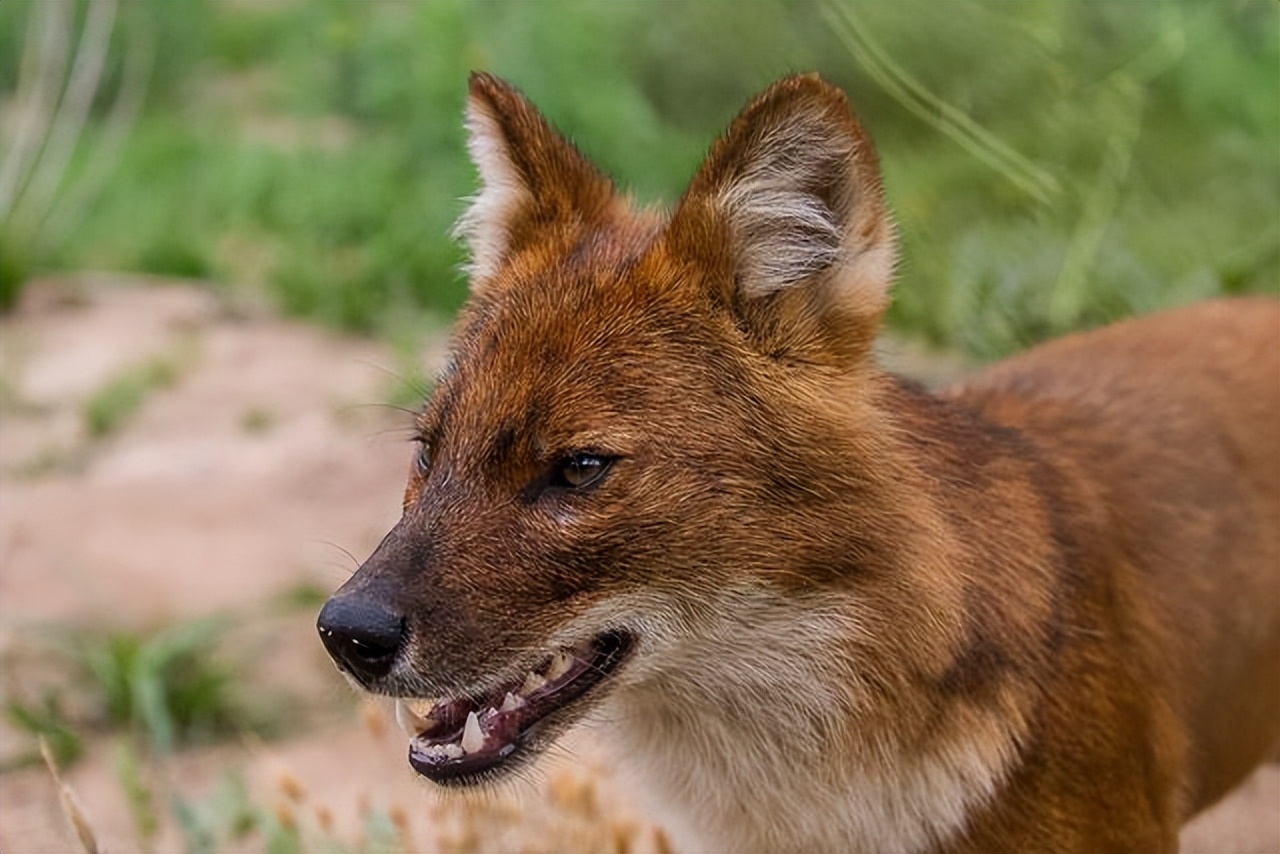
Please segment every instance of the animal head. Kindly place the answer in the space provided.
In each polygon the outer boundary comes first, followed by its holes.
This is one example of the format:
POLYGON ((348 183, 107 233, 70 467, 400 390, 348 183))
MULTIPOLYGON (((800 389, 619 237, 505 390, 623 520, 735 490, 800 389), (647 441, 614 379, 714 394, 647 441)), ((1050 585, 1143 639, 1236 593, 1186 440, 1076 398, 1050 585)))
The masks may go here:
POLYGON ((639 211, 514 89, 486 73, 472 76, 466 124, 482 188, 458 227, 470 250, 470 298, 456 321, 450 360, 416 422, 417 451, 404 495, 402 518, 367 561, 324 607, 318 629, 335 660, 359 684, 376 693, 426 700, 397 706, 412 736, 410 760, 419 773, 441 782, 466 783, 490 778, 535 753, 611 691, 678 666, 693 639, 727 630, 714 617, 725 601, 817 587, 860 546, 856 530, 836 544, 822 529, 830 505, 871 487, 877 475, 846 464, 874 453, 873 407, 861 406, 875 377, 870 348, 886 302, 895 249, 874 153, 841 92, 812 75, 782 79, 753 100, 718 139, 671 212, 639 211))

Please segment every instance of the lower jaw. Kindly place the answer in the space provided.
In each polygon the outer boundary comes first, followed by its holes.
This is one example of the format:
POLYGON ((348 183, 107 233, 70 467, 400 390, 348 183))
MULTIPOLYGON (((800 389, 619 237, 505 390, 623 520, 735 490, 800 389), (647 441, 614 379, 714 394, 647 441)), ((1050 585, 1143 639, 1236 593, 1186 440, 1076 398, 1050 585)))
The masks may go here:
POLYGON ((504 754, 486 757, 464 767, 438 764, 425 760, 411 741, 408 754, 409 764, 417 774, 439 785, 456 788, 470 787, 496 781, 515 770, 532 758, 524 745, 518 743, 511 745, 511 749, 504 754))
POLYGON ((433 728, 411 736, 407 761, 418 774, 438 784, 453 787, 474 786, 494 781, 532 760, 554 741, 555 737, 586 714, 606 680, 612 677, 630 653, 634 639, 623 631, 604 632, 586 644, 553 656, 548 673, 555 673, 557 658, 564 673, 537 684, 543 677, 530 675, 517 695, 508 692, 501 708, 463 701, 434 705, 426 718, 416 718, 418 724, 427 724, 433 728), (466 724, 459 725, 459 716, 466 715, 466 724))

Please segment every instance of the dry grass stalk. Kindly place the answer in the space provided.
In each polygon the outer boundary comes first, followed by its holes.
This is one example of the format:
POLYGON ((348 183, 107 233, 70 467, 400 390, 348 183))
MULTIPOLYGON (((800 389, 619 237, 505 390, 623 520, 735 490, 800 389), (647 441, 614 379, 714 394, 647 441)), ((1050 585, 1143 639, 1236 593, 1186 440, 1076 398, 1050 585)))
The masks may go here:
POLYGON ((39 740, 39 748, 44 761, 59 791, 60 804, 64 814, 76 835, 79 842, 86 854, 99 854, 102 850, 98 844, 97 837, 73 790, 62 780, 55 760, 45 738, 41 736, 39 740))

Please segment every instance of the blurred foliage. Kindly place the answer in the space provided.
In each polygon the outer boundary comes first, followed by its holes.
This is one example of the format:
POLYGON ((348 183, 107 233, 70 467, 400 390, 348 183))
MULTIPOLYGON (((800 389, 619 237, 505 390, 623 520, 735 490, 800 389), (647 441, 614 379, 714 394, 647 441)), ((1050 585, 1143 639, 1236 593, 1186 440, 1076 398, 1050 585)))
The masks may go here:
MULTIPOLYGON (((36 643, 7 651, 0 661, 6 696, 3 713, 8 724, 31 738, 31 748, 16 749, 13 744, 0 764, 0 771, 37 762, 34 739, 44 737, 59 765, 68 765, 82 756, 86 735, 112 731, 126 733, 136 745, 159 757, 180 748, 248 735, 264 737, 277 733, 292 701, 279 691, 256 688, 251 697, 243 688, 250 675, 251 665, 227 653, 227 633, 237 623, 225 616, 178 622, 152 630, 93 627, 58 627, 40 636, 36 643)), ((126 788, 141 799, 143 781, 132 779, 126 756, 116 764, 126 788)))
POLYGON ((213 854, 220 851, 260 850, 266 854, 299 854, 303 852, 326 852, 330 854, 398 854, 417 850, 405 831, 404 819, 366 804, 361 806, 361 828, 352 838, 334 832, 331 814, 323 807, 316 810, 302 809, 305 792, 295 777, 282 778, 288 781, 274 807, 268 807, 251 791, 242 774, 233 770, 224 772, 208 794, 201 798, 188 799, 176 794, 170 800, 170 810, 183 841, 185 854, 213 854))
MULTIPOLYGON (((427 2, 185 0, 181 3, 123 2, 101 84, 62 185, 73 188, 111 152, 109 118, 135 56, 149 57, 148 98, 96 193, 75 195, 47 217, 62 227, 24 232, 0 220, 0 301, 32 270, 101 267, 194 277, 267 288, 287 311, 351 329, 382 332, 421 309, 450 312, 466 294, 448 231, 476 181, 465 156, 460 118, 469 69, 490 69, 514 82, 598 163, 643 201, 676 198, 709 142, 751 94, 789 70, 815 69, 846 89, 882 153, 888 196, 901 230, 902 262, 891 322, 937 343, 992 357, 1064 330, 1217 294, 1276 289, 1280 224, 1280 8, 1271 0, 1111 2, 1041 0, 753 1, 645 2, 446 0, 427 2)), ((44 3, 8 0, 0 7, 0 106, 15 100, 28 21, 44 3)))
POLYGON ((113 434, 140 408, 152 391, 165 388, 174 384, 178 371, 177 366, 168 360, 157 358, 144 364, 130 368, 115 378, 85 401, 83 416, 87 433, 94 438, 100 438, 113 434))
POLYGON ((30 737, 31 749, 7 757, 0 765, 0 772, 38 763, 39 759, 35 743, 42 738, 49 747, 55 761, 62 766, 72 764, 82 756, 84 751, 84 740, 69 723, 60 694, 55 690, 48 690, 34 703, 12 698, 7 699, 4 705, 5 720, 18 731, 30 737))
POLYGON ((143 735, 155 751, 168 752, 179 744, 210 742, 226 735, 251 730, 248 717, 234 691, 233 670, 213 654, 214 643, 225 626, 211 619, 171 625, 149 635, 132 631, 91 632, 76 640, 75 650, 97 692, 106 721, 113 726, 127 727, 143 735))
MULTIPOLYGON (((226 771, 219 779, 211 792, 202 800, 190 801, 175 795, 170 804, 172 814, 183 837, 183 850, 189 854, 209 854, 221 850, 229 850, 228 845, 235 845, 243 850, 245 836, 254 830, 259 821, 271 821, 271 817, 254 805, 243 776, 233 771, 226 771)), ((298 850, 294 846, 284 850, 298 850)))

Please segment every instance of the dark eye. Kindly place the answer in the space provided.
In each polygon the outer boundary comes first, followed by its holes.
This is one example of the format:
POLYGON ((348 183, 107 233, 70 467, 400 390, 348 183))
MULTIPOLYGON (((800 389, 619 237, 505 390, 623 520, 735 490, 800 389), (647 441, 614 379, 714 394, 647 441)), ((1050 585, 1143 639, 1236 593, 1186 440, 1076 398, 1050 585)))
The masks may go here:
POLYGON ((570 455, 558 462, 552 471, 551 485, 577 489, 586 487, 598 481, 606 473, 614 459, 582 451, 570 455))
POLYGON ((414 440, 418 446, 418 451, 415 458, 415 466, 417 471, 421 474, 426 474, 430 467, 431 457, 431 447, 429 442, 422 438, 418 438, 414 440))

